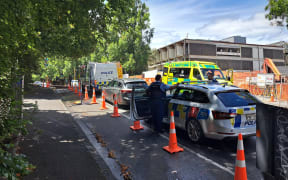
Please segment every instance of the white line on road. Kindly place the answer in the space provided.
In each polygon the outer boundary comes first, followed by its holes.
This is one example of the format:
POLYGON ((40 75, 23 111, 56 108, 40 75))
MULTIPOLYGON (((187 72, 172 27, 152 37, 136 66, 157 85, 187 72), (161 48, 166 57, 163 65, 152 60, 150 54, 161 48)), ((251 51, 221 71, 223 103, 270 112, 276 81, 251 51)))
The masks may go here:
MULTIPOLYGON (((233 176, 234 176, 234 172, 229 169, 226 167, 214 161, 213 160, 206 157, 194 151, 188 147, 180 143, 177 143, 181 146, 186 150, 191 153, 196 155, 198 157, 204 160, 209 163, 210 163, 228 173, 233 176)), ((81 122, 82 125, 79 125, 91 143, 97 151, 99 152, 97 148, 96 149, 95 146, 99 146, 96 140, 93 135, 94 140, 96 144, 95 145, 91 142, 93 139, 91 140, 90 139, 88 136, 91 136, 92 133, 91 132, 83 122, 79 120, 76 120, 77 123, 81 122), (83 130, 81 126, 85 127, 84 130, 83 130)), ((124 117, 129 120, 130 118, 130 117, 121 112, 119 113, 124 117)), ((160 134, 161 137, 169 141, 169 138, 166 136, 162 134, 160 134)), ((106 163, 106 160, 104 160, 108 158, 104 157, 103 157, 102 153, 99 153, 106 163)), ((116 173, 116 171, 114 175, 114 170, 111 169, 112 172, 115 177, 117 177, 119 176, 115 176, 116 173)), ((105 105, 111 108, 114 106, 107 104, 105 105)), ((150 129, 148 127, 142 124, 146 129, 150 129)), ((102 103, 101 99, 100 102, 102 103)))
MULTIPOLYGON (((226 172, 234 176, 234 172, 229 169, 226 167, 206 157, 194 151, 188 147, 180 143, 177 143, 186 150, 189 151, 189 152, 194 154, 198 157, 212 164, 226 172)), ((169 138, 163 134, 160 134, 161 137, 169 141, 169 138)), ((122 113, 119 113, 129 120, 130 118, 130 117, 122 113)), ((148 129, 148 127, 142 124, 143 127, 148 129)))

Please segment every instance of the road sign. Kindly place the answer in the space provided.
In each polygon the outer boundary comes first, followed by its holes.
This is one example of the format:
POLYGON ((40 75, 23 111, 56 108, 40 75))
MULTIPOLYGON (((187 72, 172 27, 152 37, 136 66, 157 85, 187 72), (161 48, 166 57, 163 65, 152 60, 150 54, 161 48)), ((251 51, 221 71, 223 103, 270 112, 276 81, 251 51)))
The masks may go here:
POLYGON ((261 87, 265 87, 267 85, 274 85, 274 74, 268 73, 270 74, 258 74, 257 77, 257 86, 261 87))

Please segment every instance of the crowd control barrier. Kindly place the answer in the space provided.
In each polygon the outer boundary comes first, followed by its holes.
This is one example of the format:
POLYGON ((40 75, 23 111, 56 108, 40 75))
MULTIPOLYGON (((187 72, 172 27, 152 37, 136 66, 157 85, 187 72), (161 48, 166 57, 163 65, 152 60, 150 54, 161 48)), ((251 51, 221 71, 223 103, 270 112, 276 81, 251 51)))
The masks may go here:
POLYGON ((288 180, 288 109, 282 108, 260 103, 256 105, 256 113, 257 132, 256 139, 257 168, 259 168, 263 174, 265 180, 269 179, 282 180, 288 180))

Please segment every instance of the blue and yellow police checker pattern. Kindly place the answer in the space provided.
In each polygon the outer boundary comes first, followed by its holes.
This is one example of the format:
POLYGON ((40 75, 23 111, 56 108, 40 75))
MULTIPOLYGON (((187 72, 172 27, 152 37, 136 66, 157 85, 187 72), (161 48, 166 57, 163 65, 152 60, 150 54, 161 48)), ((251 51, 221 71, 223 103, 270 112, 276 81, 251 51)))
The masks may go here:
MULTIPOLYGON (((254 107, 241 108, 233 109, 229 109, 229 113, 235 113, 237 114, 235 118, 230 119, 231 125, 235 128, 244 128, 245 126, 246 118, 243 118, 246 116, 242 116, 246 114, 256 113, 256 106, 252 106, 254 107)), ((255 121, 255 124, 251 125, 253 126, 256 126, 256 123, 255 121)))
MULTIPOLYGON (((237 128, 243 128, 248 126, 245 126, 246 118, 242 118, 244 117, 243 115, 247 114, 256 113, 256 106, 251 106, 253 107, 241 108, 229 109, 229 113, 235 113, 237 114, 235 118, 231 118, 230 121, 232 127, 237 128)), ((174 115, 175 117, 179 117, 181 119, 185 119, 187 120, 192 117, 190 117, 189 118, 189 113, 193 107, 181 104, 169 103, 168 107, 169 111, 173 110, 174 111, 174 115)), ((196 116, 192 118, 194 118, 198 120, 207 120, 211 111, 209 109, 203 108, 201 108, 195 107, 198 108, 197 114, 194 115, 196 116)), ((251 125, 251 127, 255 127, 256 126, 256 122, 255 124, 251 125)))
MULTIPOLYGON (((173 110, 174 111, 174 115, 175 117, 179 117, 180 119, 184 119, 188 120, 188 119, 192 117, 190 117, 189 117, 189 113, 193 107, 181 104, 169 103, 168 108, 169 110, 173 110)), ((205 108, 202 108, 194 107, 198 109, 197 110, 194 117, 193 115, 192 118, 194 118, 198 120, 207 120, 209 118, 210 110, 205 108)), ((191 113, 190 115, 191 116, 191 113)))
POLYGON ((102 89, 102 86, 107 84, 110 82, 108 81, 103 81, 101 82, 96 82, 96 90, 98 90, 102 89))

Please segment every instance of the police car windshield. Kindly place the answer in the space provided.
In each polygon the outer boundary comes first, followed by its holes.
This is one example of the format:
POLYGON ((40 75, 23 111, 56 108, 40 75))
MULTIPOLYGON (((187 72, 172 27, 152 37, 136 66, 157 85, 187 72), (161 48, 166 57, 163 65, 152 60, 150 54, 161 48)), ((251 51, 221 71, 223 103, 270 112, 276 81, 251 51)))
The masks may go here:
POLYGON ((259 101, 248 92, 246 91, 228 92, 230 91, 226 92, 224 92, 216 93, 216 95, 226 107, 236 107, 243 106, 254 105, 259 101))
POLYGON ((202 68, 201 71, 204 78, 205 79, 207 80, 208 79, 207 74, 209 71, 213 73, 214 73, 214 79, 225 79, 225 78, 221 70, 219 69, 210 69, 202 68))

